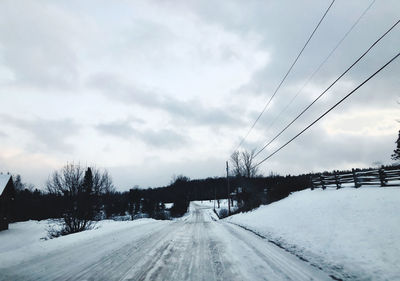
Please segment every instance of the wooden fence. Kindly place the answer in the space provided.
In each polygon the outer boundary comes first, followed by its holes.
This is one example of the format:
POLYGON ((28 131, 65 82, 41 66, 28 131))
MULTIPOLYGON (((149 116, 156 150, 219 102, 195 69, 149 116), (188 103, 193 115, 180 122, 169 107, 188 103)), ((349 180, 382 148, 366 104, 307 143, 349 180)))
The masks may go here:
POLYGON ((378 169, 370 169, 356 170, 354 169, 350 172, 344 172, 334 171, 330 173, 315 174, 311 176, 311 189, 318 188, 324 189, 328 187, 333 187, 337 189, 341 188, 345 186, 351 186, 357 188, 364 186, 372 185, 379 186, 400 186, 400 165, 395 166, 383 166, 378 169))

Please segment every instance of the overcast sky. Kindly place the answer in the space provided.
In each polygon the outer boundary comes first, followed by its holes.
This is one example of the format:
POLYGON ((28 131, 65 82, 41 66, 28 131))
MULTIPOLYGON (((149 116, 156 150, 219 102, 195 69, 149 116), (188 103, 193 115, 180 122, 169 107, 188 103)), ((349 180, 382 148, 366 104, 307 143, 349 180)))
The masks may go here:
MULTIPOLYGON (((21 174, 24 181, 43 187, 50 173, 68 163, 79 163, 108 169, 118 189, 126 190, 135 185, 143 187, 167 185, 173 175, 183 174, 193 179, 224 175, 225 163, 270 97, 331 1, 207 1, 52 1, 38 0, 26 1, 2 0, 0 4, 0 171, 21 174)), ((260 167, 263 174, 276 173, 291 174, 376 165, 377 161, 388 164, 400 126, 396 120, 400 119, 400 58, 364 86, 314 127, 260 167)), ((267 141, 319 94, 400 17, 400 2, 396 0, 377 0, 330 58, 304 88, 286 111, 273 123, 274 119, 303 86, 308 78, 370 4, 371 0, 355 1, 337 0, 284 84, 244 144, 245 149, 257 148, 267 141)), ((349 92, 399 51, 400 41, 400 26, 399 25, 305 115, 256 159, 262 159, 349 92)))

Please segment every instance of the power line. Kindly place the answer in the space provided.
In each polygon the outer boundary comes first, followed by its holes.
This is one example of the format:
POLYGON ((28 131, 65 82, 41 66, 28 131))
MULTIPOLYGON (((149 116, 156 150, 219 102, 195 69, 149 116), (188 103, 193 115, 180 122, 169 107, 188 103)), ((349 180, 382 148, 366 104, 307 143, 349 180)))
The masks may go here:
POLYGON ((363 54, 334 81, 316 98, 299 114, 287 125, 271 140, 266 144, 256 153, 254 157, 258 155, 275 140, 285 131, 297 120, 314 104, 334 85, 351 69, 383 38, 392 30, 399 24, 400 20, 398 20, 395 24, 390 27, 387 31, 372 44, 363 54))
POLYGON ((330 108, 314 121, 293 137, 283 145, 261 161, 256 164, 255 167, 259 166, 261 164, 270 158, 294 140, 311 127, 326 115, 340 104, 349 97, 367 82, 377 74, 385 68, 392 62, 400 56, 400 52, 399 52, 391 59, 375 72, 344 97, 333 106, 330 108))
POLYGON ((320 64, 314 72, 308 77, 306 81, 299 90, 296 94, 285 107, 274 119, 269 125, 266 131, 268 131, 279 118, 290 106, 293 102, 309 83, 319 71, 322 67, 325 64, 338 48, 351 32, 359 22, 373 5, 374 4, 376 0, 373 0, 368 6, 361 14, 358 18, 348 30, 326 57, 320 64))
POLYGON ((332 0, 331 4, 329 6, 326 10, 322 17, 304 45, 294 61, 277 87, 271 97, 265 105, 263 109, 258 116, 248 131, 242 139, 239 144, 235 150, 239 149, 240 147, 248 136, 259 120, 262 115, 265 111, 270 103, 277 93, 281 86, 284 82, 289 74, 301 55, 313 36, 325 17, 332 6, 336 0, 332 0))

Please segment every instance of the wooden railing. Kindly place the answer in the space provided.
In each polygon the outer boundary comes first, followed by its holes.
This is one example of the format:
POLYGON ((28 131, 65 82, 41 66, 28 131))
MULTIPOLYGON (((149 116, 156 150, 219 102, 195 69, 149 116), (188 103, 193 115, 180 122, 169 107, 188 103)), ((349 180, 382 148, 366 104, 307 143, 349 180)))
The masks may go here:
POLYGON ((400 186, 400 165, 395 166, 383 166, 378 169, 370 169, 356 170, 354 169, 350 172, 343 172, 335 171, 328 173, 315 174, 311 176, 311 189, 318 188, 324 189, 328 187, 334 187, 337 189, 341 188, 345 186, 351 186, 357 188, 364 186, 372 185, 377 186, 400 186))

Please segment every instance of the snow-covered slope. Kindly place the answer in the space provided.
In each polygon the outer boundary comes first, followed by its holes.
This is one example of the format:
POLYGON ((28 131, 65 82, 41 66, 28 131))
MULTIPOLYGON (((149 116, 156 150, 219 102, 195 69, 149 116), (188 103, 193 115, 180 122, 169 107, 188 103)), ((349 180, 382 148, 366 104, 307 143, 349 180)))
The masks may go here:
POLYGON ((340 190, 306 190, 295 193, 285 199, 247 213, 239 214, 226 219, 230 222, 244 226, 280 244, 292 252, 304 257, 312 263, 317 264, 337 276, 347 279, 378 280, 400 280, 400 188, 396 187, 391 188, 363 187, 358 189, 345 188, 340 190))

